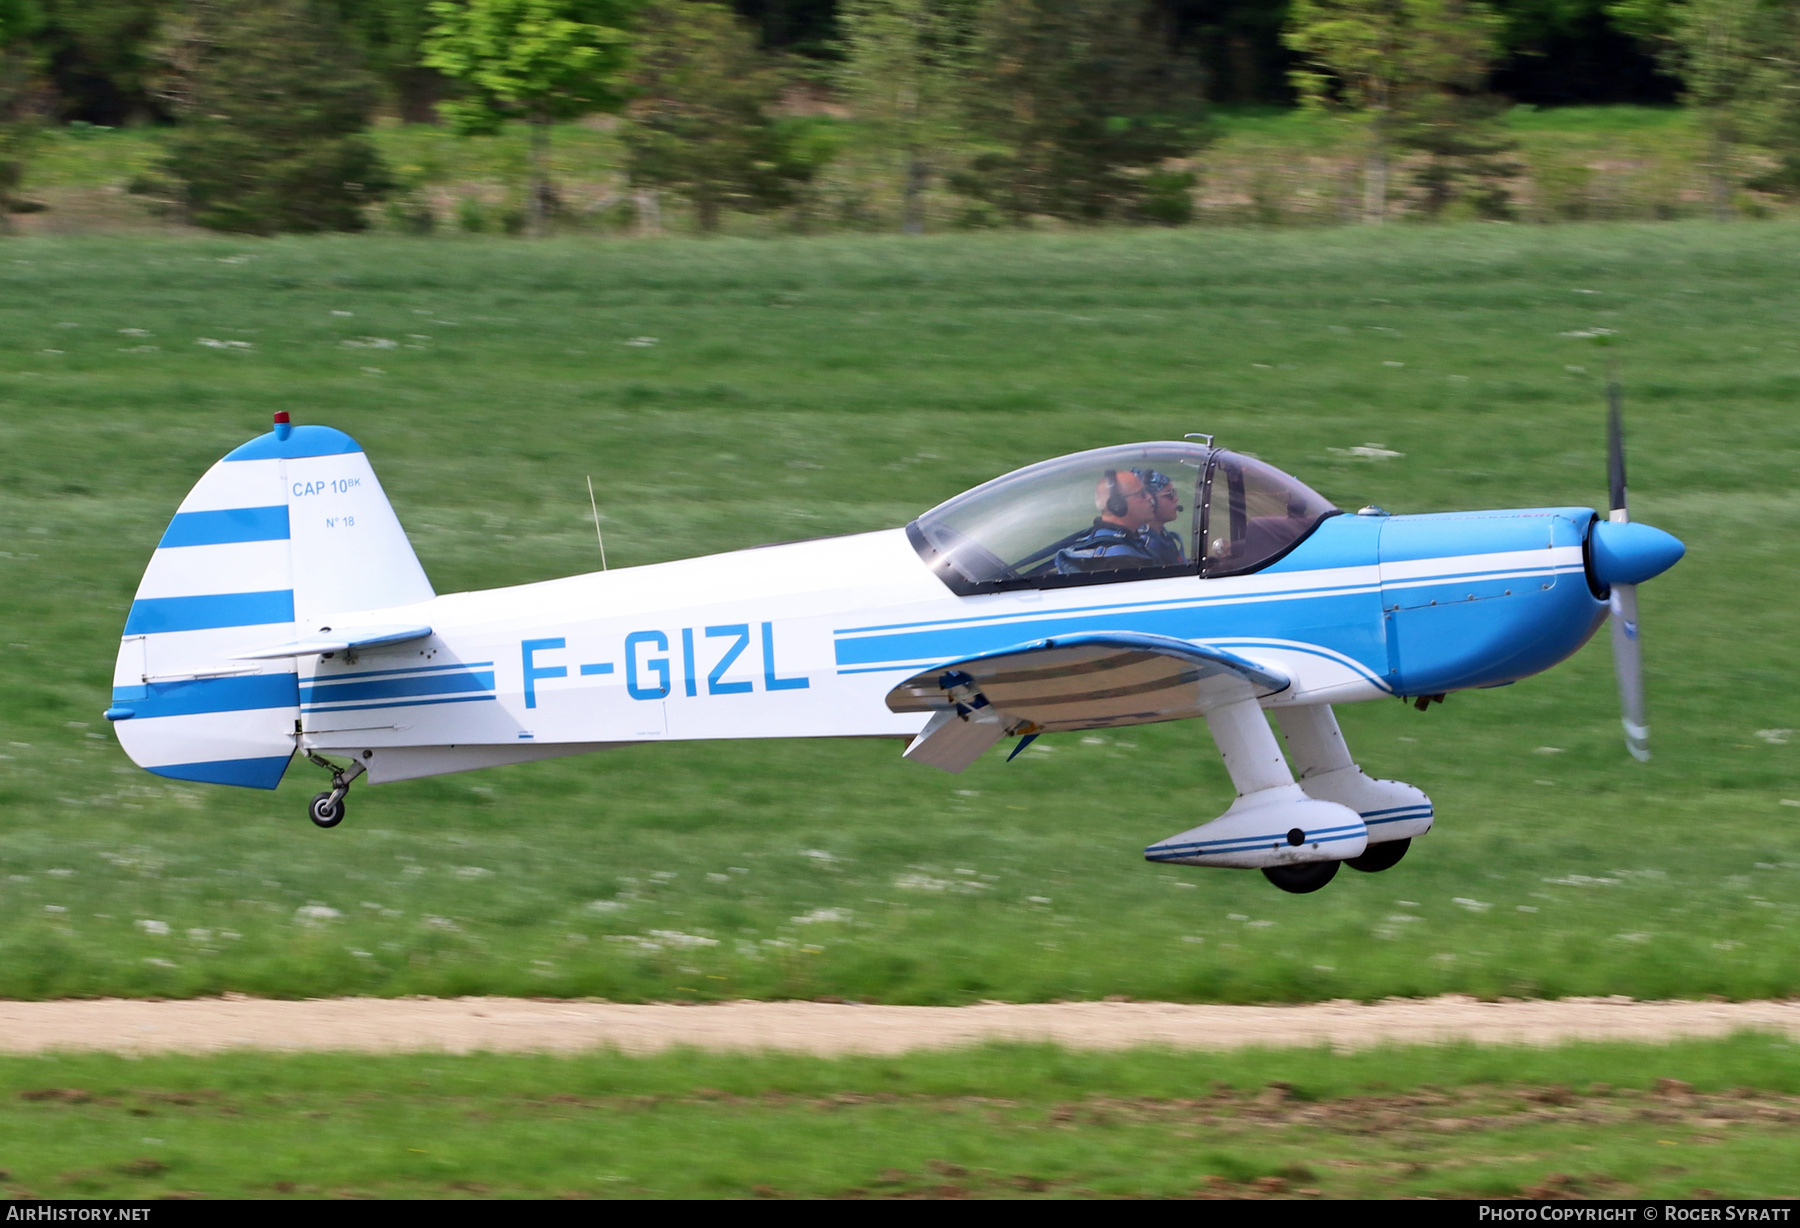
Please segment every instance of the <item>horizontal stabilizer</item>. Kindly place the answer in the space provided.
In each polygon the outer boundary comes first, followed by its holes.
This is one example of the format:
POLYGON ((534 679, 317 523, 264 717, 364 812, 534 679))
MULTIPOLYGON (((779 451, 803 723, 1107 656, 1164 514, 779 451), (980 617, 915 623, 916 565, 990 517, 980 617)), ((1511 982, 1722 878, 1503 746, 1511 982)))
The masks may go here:
POLYGON ((402 643, 432 635, 432 627, 414 624, 335 628, 322 628, 319 633, 302 639, 236 654, 233 659, 244 660, 257 660, 304 656, 367 649, 402 643))
POLYGON ((1220 649, 1170 637, 1132 633, 1083 633, 1036 641, 945 663, 912 676, 890 691, 885 701, 893 712, 939 712, 978 695, 1001 714, 1001 724, 1010 731, 1029 732, 1095 728, 1146 723, 1202 715, 1213 707, 1250 695, 1258 698, 1285 690, 1291 682, 1282 671, 1220 649))

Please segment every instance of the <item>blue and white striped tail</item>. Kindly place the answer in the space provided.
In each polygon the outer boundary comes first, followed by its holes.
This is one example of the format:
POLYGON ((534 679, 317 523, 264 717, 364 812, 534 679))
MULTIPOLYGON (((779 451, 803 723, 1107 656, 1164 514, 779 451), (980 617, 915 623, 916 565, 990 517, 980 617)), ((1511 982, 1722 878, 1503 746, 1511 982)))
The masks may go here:
POLYGON ((274 789, 295 751, 301 698, 294 657, 250 661, 236 656, 317 631, 313 623, 338 611, 404 605, 432 598, 430 587, 361 449, 348 435, 322 426, 288 427, 282 413, 276 430, 238 448, 212 467, 183 501, 155 551, 129 612, 115 669, 112 705, 106 713, 129 757, 152 773, 178 779, 274 789))

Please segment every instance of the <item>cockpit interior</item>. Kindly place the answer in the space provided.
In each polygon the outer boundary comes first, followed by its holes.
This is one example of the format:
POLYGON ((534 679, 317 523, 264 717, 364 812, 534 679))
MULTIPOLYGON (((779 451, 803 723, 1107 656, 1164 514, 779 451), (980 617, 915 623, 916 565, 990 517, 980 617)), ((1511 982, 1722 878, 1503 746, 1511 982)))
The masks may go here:
POLYGON ((1279 559, 1339 509, 1297 479, 1253 457, 1200 444, 1164 442, 1098 449, 1053 459, 1006 474, 939 505, 907 526, 908 537, 922 558, 959 595, 1173 576, 1215 577, 1250 572, 1279 559))

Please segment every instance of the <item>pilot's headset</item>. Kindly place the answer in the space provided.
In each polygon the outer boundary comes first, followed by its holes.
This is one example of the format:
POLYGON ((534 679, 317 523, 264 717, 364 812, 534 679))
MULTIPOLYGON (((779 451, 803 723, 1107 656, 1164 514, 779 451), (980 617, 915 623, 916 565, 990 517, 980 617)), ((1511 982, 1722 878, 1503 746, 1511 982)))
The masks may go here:
POLYGON ((1103 479, 1107 494, 1103 509, 1109 514, 1116 517, 1124 517, 1129 511, 1128 497, 1119 490, 1118 472, 1116 469, 1105 469, 1103 479))

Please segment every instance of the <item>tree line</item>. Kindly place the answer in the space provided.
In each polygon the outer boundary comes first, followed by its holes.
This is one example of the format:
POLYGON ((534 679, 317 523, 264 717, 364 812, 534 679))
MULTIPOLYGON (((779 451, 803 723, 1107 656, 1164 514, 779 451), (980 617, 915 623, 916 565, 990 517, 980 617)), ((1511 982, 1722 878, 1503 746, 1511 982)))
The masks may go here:
POLYGON ((830 161, 851 153, 884 166, 899 188, 901 229, 922 231, 928 191, 954 192, 970 220, 1183 223, 1193 216, 1194 159, 1217 134, 1206 108, 1223 97, 1285 96, 1337 123, 1361 153, 1363 218, 1379 223, 1403 187, 1429 216, 1462 199, 1483 215, 1506 216, 1514 166, 1500 117, 1510 102, 1501 88, 1530 48, 1595 18, 1653 78, 1695 110, 1706 136, 1708 178, 1721 216, 1739 187, 1800 191, 1800 0, 1140 0, 662 0, 0 0, 0 217, 34 207, 22 190, 35 139, 78 109, 104 105, 165 129, 159 174, 140 186, 198 225, 252 233, 358 229, 398 185, 367 134, 377 112, 477 135, 521 122, 530 135, 524 224, 541 234, 560 207, 548 157, 553 125, 588 115, 615 115, 630 185, 687 201, 701 230, 715 229, 727 212, 767 212, 796 204, 830 161), (784 103, 798 88, 831 101, 842 122, 809 122, 784 103))

